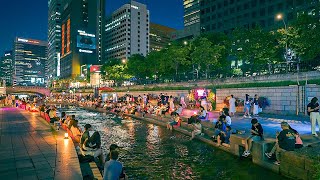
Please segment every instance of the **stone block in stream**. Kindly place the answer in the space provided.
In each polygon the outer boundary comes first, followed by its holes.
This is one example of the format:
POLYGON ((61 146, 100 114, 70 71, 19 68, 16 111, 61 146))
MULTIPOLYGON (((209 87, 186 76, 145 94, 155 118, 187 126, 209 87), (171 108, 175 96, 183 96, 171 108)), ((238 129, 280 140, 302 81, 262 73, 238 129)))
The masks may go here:
POLYGON ((265 152, 270 152, 275 143, 275 141, 271 139, 266 139, 262 141, 253 142, 252 151, 252 158, 254 162, 257 161, 269 161, 267 157, 265 156, 265 152))

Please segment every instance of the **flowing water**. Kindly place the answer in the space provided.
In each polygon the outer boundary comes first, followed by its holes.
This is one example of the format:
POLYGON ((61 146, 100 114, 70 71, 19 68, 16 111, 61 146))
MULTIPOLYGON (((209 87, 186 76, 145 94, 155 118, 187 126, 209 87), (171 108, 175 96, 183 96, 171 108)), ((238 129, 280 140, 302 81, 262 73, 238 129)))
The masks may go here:
POLYGON ((253 164, 249 159, 241 159, 223 151, 196 140, 190 141, 188 136, 175 132, 169 132, 166 128, 132 119, 123 119, 114 115, 108 115, 96 112, 92 112, 77 108, 70 108, 66 109, 60 109, 60 111, 65 111, 68 115, 75 114, 81 128, 88 123, 92 125, 94 130, 98 130, 102 138, 102 146, 105 156, 108 152, 108 147, 112 144, 116 144, 121 147, 119 161, 123 163, 126 169, 126 172, 130 179, 204 179, 217 180, 221 179, 240 180, 267 180, 286 179, 279 175, 253 164))

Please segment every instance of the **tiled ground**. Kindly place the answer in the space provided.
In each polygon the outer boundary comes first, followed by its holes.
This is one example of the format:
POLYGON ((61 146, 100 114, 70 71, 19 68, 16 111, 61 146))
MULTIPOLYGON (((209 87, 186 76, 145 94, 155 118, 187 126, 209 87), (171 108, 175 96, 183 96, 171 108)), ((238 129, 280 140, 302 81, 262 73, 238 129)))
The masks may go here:
POLYGON ((36 113, 31 113, 15 108, 0 108, 0 177, 11 180, 18 179, 82 179, 80 168, 76 153, 72 142, 70 139, 66 140, 63 139, 64 132, 53 133, 50 129, 50 125, 40 118, 38 118, 36 113))

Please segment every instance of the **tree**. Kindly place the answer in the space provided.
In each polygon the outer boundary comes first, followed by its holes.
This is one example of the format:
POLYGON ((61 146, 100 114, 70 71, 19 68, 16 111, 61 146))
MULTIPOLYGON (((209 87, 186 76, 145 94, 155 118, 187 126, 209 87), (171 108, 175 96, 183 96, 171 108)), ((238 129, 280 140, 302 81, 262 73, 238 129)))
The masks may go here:
POLYGON ((266 69, 266 65, 273 63, 279 60, 278 53, 278 47, 275 41, 275 37, 273 32, 264 31, 259 27, 253 29, 247 30, 249 29, 238 29, 234 30, 232 34, 233 48, 232 47, 231 55, 235 56, 240 63, 240 65, 242 60, 241 68, 244 75, 247 73, 251 74, 256 73, 260 74, 264 70, 266 69))
POLYGON ((320 64, 314 59, 320 55, 320 46, 317 45, 320 43, 320 23, 317 17, 318 16, 314 16, 305 14, 300 14, 295 22, 289 25, 287 29, 282 28, 277 31, 279 34, 278 40, 281 47, 285 47, 287 43, 288 48, 292 50, 295 54, 297 58, 296 59, 297 61, 301 60, 303 64, 307 66, 305 67, 311 69, 320 64))
POLYGON ((198 68, 198 70, 205 72, 206 76, 207 79, 208 77, 208 76, 210 68, 214 68, 218 67, 218 61, 221 57, 221 51, 223 51, 225 47, 220 45, 215 45, 206 38, 205 37, 201 37, 194 41, 195 45, 194 51, 191 54, 191 58, 193 62, 193 63, 197 64, 198 68))
POLYGON ((131 75, 127 73, 127 65, 120 60, 118 59, 112 59, 107 62, 101 67, 102 78, 105 80, 113 80, 116 82, 123 82, 123 81, 132 77, 131 75))
POLYGON ((139 54, 134 54, 129 58, 127 63, 128 69, 127 69, 128 74, 130 74, 134 76, 138 79, 145 79, 147 77, 151 76, 151 73, 147 66, 145 57, 139 54))

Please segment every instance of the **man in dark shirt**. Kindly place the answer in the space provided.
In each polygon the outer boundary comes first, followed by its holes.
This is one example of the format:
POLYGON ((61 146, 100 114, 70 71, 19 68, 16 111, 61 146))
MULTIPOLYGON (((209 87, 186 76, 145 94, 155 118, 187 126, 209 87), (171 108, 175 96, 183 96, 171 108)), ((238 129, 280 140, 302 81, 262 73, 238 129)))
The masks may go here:
POLYGON ((311 125, 311 129, 313 136, 318 137, 318 134, 316 132, 316 124, 318 121, 318 126, 320 126, 320 120, 319 107, 320 109, 318 102, 318 100, 315 96, 314 99, 313 97, 311 101, 307 106, 307 111, 309 116, 310 114, 311 125))
POLYGON ((244 157, 248 157, 250 155, 250 151, 252 147, 252 141, 258 141, 263 140, 263 129, 261 125, 256 118, 253 118, 251 121, 252 126, 251 129, 251 136, 248 137, 245 141, 245 150, 243 154, 241 155, 244 157))
POLYGON ((295 147, 296 138, 295 133, 293 130, 289 129, 289 124, 286 122, 282 122, 281 125, 282 131, 279 133, 277 133, 277 137, 275 146, 274 147, 271 151, 270 153, 265 153, 268 158, 272 158, 271 157, 274 152, 276 155, 276 160, 273 164, 280 165, 280 156, 281 152, 288 151, 294 151, 295 147))

